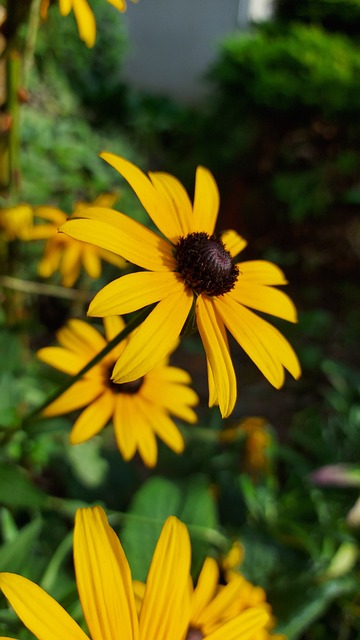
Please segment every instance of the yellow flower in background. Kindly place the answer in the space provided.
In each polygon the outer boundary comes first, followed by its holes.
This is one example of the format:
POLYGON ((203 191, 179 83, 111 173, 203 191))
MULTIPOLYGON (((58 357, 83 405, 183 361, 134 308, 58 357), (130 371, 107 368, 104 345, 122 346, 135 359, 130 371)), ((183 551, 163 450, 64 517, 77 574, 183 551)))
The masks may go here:
POLYGON ((220 576, 219 567, 214 558, 207 557, 204 563, 191 597, 191 621, 190 625, 193 632, 193 636, 201 638, 220 628, 224 623, 238 615, 255 607, 263 609, 269 617, 266 624, 251 636, 251 640, 281 640, 284 636, 274 635, 270 632, 274 622, 271 613, 271 607, 266 600, 266 592, 260 587, 255 586, 244 578, 240 573, 231 573, 231 580, 225 585, 219 584, 220 576))
MULTIPOLYGON (((125 348, 129 338, 126 338, 96 365, 89 370, 84 376, 44 409, 43 415, 47 417, 61 415, 85 407, 73 426, 70 436, 71 444, 79 444, 89 439, 99 432, 112 420, 118 448, 125 460, 130 460, 138 452, 147 466, 152 467, 157 463, 157 448, 156 435, 162 440, 176 453, 181 453, 184 448, 183 437, 169 414, 193 424, 198 419, 192 408, 198 403, 198 396, 189 385, 191 381, 189 374, 182 369, 168 366, 168 357, 143 377, 130 383, 118 384, 111 381, 111 373, 117 359, 125 348)), ((38 357, 49 365, 70 375, 75 375, 94 357, 124 328, 125 324, 120 317, 109 317, 104 320, 106 337, 82 320, 72 319, 57 334, 57 338, 61 346, 41 348, 37 353, 38 357)))
MULTIPOLYGON (((73 10, 77 24, 80 37, 85 43, 90 48, 94 46, 96 38, 96 23, 94 14, 87 0, 59 0, 59 9, 62 16, 66 16, 73 10)), ((109 4, 113 5, 117 9, 122 12, 126 10, 126 0, 107 0, 109 4)), ((40 8, 40 14, 42 19, 46 19, 50 2, 50 0, 42 0, 40 8)), ((138 0, 132 0, 135 2, 138 0)))
POLYGON ((272 440, 268 427, 268 421, 260 417, 249 417, 240 423, 238 428, 240 432, 243 431, 246 435, 244 455, 244 467, 246 472, 255 477, 260 473, 265 473, 269 468, 269 450, 272 440))
MULTIPOLYGON (((74 562, 77 587, 90 638, 94 640, 172 640, 185 640, 189 628, 190 612, 190 572, 191 550, 189 535, 186 526, 173 516, 166 519, 153 555, 139 613, 137 611, 130 567, 118 538, 108 523, 104 511, 99 507, 79 509, 76 514, 74 536, 74 562)), ((0 573, 0 588, 17 614, 30 631, 41 640, 88 640, 88 636, 61 606, 41 588, 26 578, 12 573, 0 573)), ((208 640, 253 640, 260 629, 267 623, 268 615, 260 608, 253 608, 233 618, 204 638, 208 640)))
MULTIPOLYGON (((38 272, 41 277, 48 278, 58 271, 60 272, 62 285, 66 287, 72 287, 79 278, 82 266, 90 278, 95 279, 100 278, 102 270, 101 259, 123 270, 126 263, 120 256, 90 244, 75 240, 58 232, 59 227, 68 220, 67 214, 57 208, 48 206, 40 206, 35 209, 34 215, 45 223, 33 225, 22 238, 28 240, 47 240, 43 256, 38 265, 38 272)), ((116 196, 112 194, 101 194, 92 204, 99 206, 112 206, 116 200, 116 196)), ((89 203, 80 202, 75 205, 72 217, 82 216, 82 211, 88 207, 89 203)))
POLYGON ((33 225, 33 209, 28 204, 24 203, 16 206, 0 209, 0 230, 6 240, 11 241, 17 239, 26 239, 27 234, 33 225))
POLYGON ((115 382, 129 382, 143 376, 161 360, 181 334, 185 324, 195 314, 197 326, 206 352, 209 384, 209 405, 219 404, 223 418, 230 414, 236 402, 236 377, 229 349, 226 328, 230 332, 270 382, 278 389, 284 384, 284 367, 297 379, 301 374, 300 365, 291 346, 278 330, 248 308, 267 313, 293 322, 297 320, 295 307, 287 295, 272 285, 286 285, 286 280, 281 270, 269 261, 236 262, 236 257, 247 244, 235 231, 226 231, 220 238, 214 233, 219 207, 219 193, 212 174, 202 166, 197 168, 194 200, 192 204, 184 188, 176 178, 169 174, 157 172, 146 175, 131 163, 113 154, 102 153, 101 157, 114 167, 129 183, 159 230, 159 235, 123 214, 108 208, 94 207, 81 212, 83 219, 69 221, 60 229, 71 237, 88 242, 118 254, 145 270, 123 276, 104 287, 95 297, 87 312, 92 316, 123 315, 151 304, 158 303, 134 335, 115 366, 113 374, 115 382))

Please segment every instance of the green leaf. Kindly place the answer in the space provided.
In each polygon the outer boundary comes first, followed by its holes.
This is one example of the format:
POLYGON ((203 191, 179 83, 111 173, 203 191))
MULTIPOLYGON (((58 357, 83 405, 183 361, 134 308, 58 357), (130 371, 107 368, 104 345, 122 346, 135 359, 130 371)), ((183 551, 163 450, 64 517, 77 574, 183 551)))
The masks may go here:
POLYGON ((28 562, 34 549, 37 540, 42 526, 42 522, 40 518, 38 518, 22 528, 14 539, 6 543, 0 547, 0 571, 8 571, 16 573, 24 573, 24 568, 28 562))
POLYGON ((192 543, 194 572, 198 572, 205 557, 209 552, 212 545, 223 546, 226 539, 216 530, 217 520, 215 501, 203 476, 193 476, 185 483, 177 484, 169 480, 159 477, 151 478, 141 487, 135 496, 129 510, 128 516, 122 531, 121 539, 135 579, 145 580, 155 546, 166 518, 171 515, 175 515, 188 526, 192 543))
POLYGON ((130 516, 126 521, 120 538, 132 570, 133 578, 145 581, 151 558, 163 524, 169 515, 178 515, 180 510, 182 498, 181 490, 172 482, 163 478, 155 477, 147 481, 136 494, 132 502, 129 512, 130 516))
POLYGON ((45 503, 46 495, 29 480, 21 468, 7 464, 2 464, 0 467, 0 503, 11 508, 17 507, 34 508, 40 507, 45 503))

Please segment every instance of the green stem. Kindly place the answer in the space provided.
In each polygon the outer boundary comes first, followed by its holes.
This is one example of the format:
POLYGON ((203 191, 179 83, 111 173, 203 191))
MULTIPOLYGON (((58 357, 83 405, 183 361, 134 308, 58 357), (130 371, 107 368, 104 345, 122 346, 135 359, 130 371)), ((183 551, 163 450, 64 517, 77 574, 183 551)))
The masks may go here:
POLYGON ((37 36, 40 20, 40 12, 41 0, 32 0, 29 13, 27 32, 24 50, 23 61, 23 87, 27 89, 29 82, 29 76, 33 62, 37 36))
POLYGON ((141 312, 131 319, 123 330, 118 334, 91 360, 74 376, 68 381, 54 394, 49 398, 39 407, 25 417, 22 425, 23 429, 26 429, 26 425, 34 420, 49 404, 55 400, 86 374, 91 369, 97 364, 123 340, 136 328, 140 325, 149 313, 150 309, 146 306, 141 312))
POLYGON ((19 52, 15 50, 9 50, 6 63, 7 69, 6 73, 7 81, 7 112, 10 118, 10 123, 8 131, 8 190, 10 196, 16 197, 19 191, 20 175, 19 161, 20 149, 20 114, 19 95, 21 72, 21 58, 19 52))

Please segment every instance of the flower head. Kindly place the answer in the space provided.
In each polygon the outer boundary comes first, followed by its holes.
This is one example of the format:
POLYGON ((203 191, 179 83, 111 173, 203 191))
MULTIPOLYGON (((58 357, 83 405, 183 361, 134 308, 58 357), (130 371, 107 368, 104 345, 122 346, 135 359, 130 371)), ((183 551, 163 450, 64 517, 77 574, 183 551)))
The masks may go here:
MULTIPOLYGON (((68 220, 67 214, 57 208, 48 206, 40 206, 35 209, 35 216, 45 222, 32 226, 22 238, 28 240, 47 240, 43 256, 38 265, 38 272, 41 277, 48 278, 58 270, 60 271, 62 284, 66 287, 72 287, 80 276, 82 265, 90 278, 95 279, 99 278, 101 274, 101 263, 102 259, 122 269, 125 267, 125 261, 117 255, 94 245, 76 240, 58 232, 59 227, 68 220)), ((103 194, 95 200, 93 204, 101 206, 111 206, 114 202, 116 197, 112 194, 103 194)), ((78 202, 75 206, 72 216, 78 218, 89 203, 78 202)))
POLYGON ((33 211, 29 204, 24 203, 14 206, 0 209, 0 230, 7 241, 18 239, 22 240, 27 238, 27 234, 33 224, 33 211))
POLYGON ((226 329, 230 332, 271 383, 278 389, 284 384, 284 367, 297 379, 300 375, 300 365, 292 348, 279 331, 262 318, 252 312, 249 308, 295 322, 296 310, 289 297, 272 286, 287 284, 283 272, 272 263, 264 261, 237 262, 236 257, 247 244, 235 231, 228 231, 219 236, 214 232, 220 203, 218 189, 211 173, 203 167, 197 168, 194 200, 192 204, 183 186, 174 176, 163 173, 150 173, 148 177, 133 164, 113 154, 103 153, 102 157, 115 168, 129 182, 161 234, 157 234, 121 213, 108 208, 93 207, 82 212, 82 219, 69 221, 60 229, 70 236, 91 243, 118 254, 140 267, 143 271, 126 275, 108 284, 96 295, 89 308, 89 316, 120 315, 131 312, 150 304, 158 303, 134 335, 115 366, 113 374, 115 382, 128 382, 142 376, 162 359, 180 335, 187 319, 194 312, 198 329, 206 351, 209 385, 209 405, 219 404, 223 417, 230 415, 236 400, 236 378, 230 354, 226 329))
MULTIPOLYGON (((146 465, 153 467, 157 460, 157 450, 156 435, 177 453, 181 453, 184 448, 184 441, 170 414, 191 423, 196 423, 196 415, 192 407, 198 403, 198 397, 189 385, 190 375, 182 369, 169 366, 167 358, 142 378, 128 383, 118 384, 111 381, 111 373, 115 363, 128 343, 128 337, 116 347, 96 365, 91 368, 84 376, 44 409, 43 416, 54 416, 85 408, 74 423, 70 436, 71 444, 78 444, 87 440, 102 430, 112 418, 117 445, 124 459, 129 461, 138 450, 146 465)), ((56 335, 61 346, 43 348, 36 353, 40 359, 50 365, 71 375, 76 374, 114 338, 126 326, 120 317, 109 317, 104 320, 106 337, 82 320, 72 319, 56 335)))
MULTIPOLYGON (((96 38, 96 23, 94 14, 87 0, 59 0, 59 9, 62 16, 66 16, 73 10, 77 24, 80 38, 84 41, 86 45, 90 48, 94 46, 96 38)), ((126 0, 106 0, 117 9, 122 12, 126 10, 126 0)), ((50 2, 50 0, 42 0, 40 7, 40 14, 42 19, 46 19, 50 2)))
MULTIPOLYGON (((163 527, 151 561, 140 611, 137 611, 130 567, 118 538, 108 523, 104 511, 99 507, 79 509, 76 514, 74 537, 74 560, 77 588, 91 640, 186 640, 190 619, 190 572, 191 550, 189 535, 186 526, 173 516, 169 517, 163 527)), ((26 578, 10 573, 0 573, 0 588, 21 620, 39 640, 88 640, 88 636, 59 604, 41 588, 26 578)), ((269 617, 260 607, 251 609, 229 620, 213 633, 205 636, 206 640, 251 640, 266 623, 269 617)))

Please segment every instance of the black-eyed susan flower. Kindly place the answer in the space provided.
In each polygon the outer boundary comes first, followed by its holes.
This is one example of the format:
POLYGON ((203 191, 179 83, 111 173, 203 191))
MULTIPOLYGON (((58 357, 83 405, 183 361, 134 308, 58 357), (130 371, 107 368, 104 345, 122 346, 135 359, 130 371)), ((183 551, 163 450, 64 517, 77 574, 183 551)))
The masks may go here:
MULTIPOLYGON (((190 576, 191 544, 186 526, 173 516, 169 517, 165 523, 154 552, 148 574, 140 611, 137 611, 130 568, 119 540, 107 521, 104 511, 99 507, 79 509, 76 514, 74 536, 74 560, 77 588, 89 634, 92 640, 174 640, 185 640, 192 637, 188 635, 190 616, 190 576)), ((26 578, 13 573, 0 573, 0 588, 21 620, 39 640, 89 640, 88 636, 61 606, 41 588, 26 578)), ((252 640, 267 621, 268 615, 260 608, 253 608, 233 618, 208 635, 203 637, 207 640, 252 640)))
POLYGON ((92 316, 123 315, 151 304, 158 303, 134 335, 115 366, 113 376, 116 382, 129 382, 143 376, 161 360, 182 332, 186 322, 195 313, 196 322, 207 356, 210 406, 218 403, 223 417, 230 415, 236 400, 236 379, 228 344, 226 329, 230 332, 271 383, 278 389, 284 384, 284 367, 297 379, 300 375, 300 364, 291 346, 278 330, 249 309, 255 309, 293 322, 297 320, 295 307, 287 295, 272 286, 287 284, 281 269, 266 261, 237 262, 236 257, 246 245, 246 241, 234 231, 227 231, 220 237, 214 233, 219 207, 219 194, 213 175, 202 166, 197 169, 193 206, 182 184, 172 175, 158 172, 147 175, 131 163, 113 154, 101 153, 102 157, 117 170, 130 184, 160 232, 157 234, 123 214, 108 208, 93 207, 82 212, 83 219, 69 221, 60 229, 72 237, 114 252, 140 267, 143 271, 126 275, 108 284, 94 298, 87 313, 92 316))
MULTIPOLYGON (((86 45, 90 48, 94 46, 96 38, 96 23, 94 14, 87 0, 59 0, 59 9, 62 16, 67 16, 72 10, 73 12, 77 23, 80 39, 84 41, 86 45)), ((126 0, 107 0, 109 3, 122 12, 126 10, 126 0)), ((40 14, 42 19, 46 19, 50 2, 50 0, 42 0, 40 7, 40 14)))
MULTIPOLYGON (((79 278, 82 266, 91 279, 96 279, 101 276, 102 268, 101 261, 103 260, 122 269, 125 267, 125 261, 120 256, 91 244, 82 242, 58 233, 59 227, 65 223, 68 218, 67 214, 57 208, 49 206, 39 206, 34 211, 34 216, 43 222, 32 225, 21 238, 25 240, 46 240, 43 255, 38 266, 38 272, 41 277, 48 278, 58 271, 60 272, 62 285, 66 287, 72 287, 79 278)), ((117 198, 112 194, 100 194, 93 204, 99 206, 112 206, 117 198)), ((74 208, 73 217, 80 216, 89 203, 77 202, 74 208)))
POLYGON ((31 206, 25 203, 14 206, 0 209, 0 232, 7 241, 11 241, 17 239, 26 239, 29 231, 33 225, 33 210, 31 206))
POLYGON ((193 638, 203 638, 215 631, 226 622, 243 612, 250 611, 254 607, 261 608, 269 615, 266 625, 256 631, 250 640, 285 640, 284 636, 270 633, 274 622, 271 613, 271 607, 267 601, 265 590, 252 584, 239 573, 231 572, 231 578, 225 585, 220 583, 220 574, 218 565, 214 558, 207 557, 204 563, 195 587, 192 592, 191 601, 190 626, 193 638))
MULTIPOLYGON (((198 396, 189 385, 191 381, 189 374, 185 370, 168 365, 168 357, 140 379, 128 383, 118 384, 111 381, 111 373, 117 359, 125 348, 129 338, 126 338, 80 379, 43 410, 43 415, 47 417, 61 415, 76 410, 84 408, 72 427, 70 438, 72 444, 82 443, 97 434, 112 420, 118 448, 125 460, 131 459, 138 450, 145 464, 152 468, 157 462, 157 436, 167 444, 175 453, 181 453, 184 448, 183 437, 170 415, 174 416, 190 423, 195 423, 197 418, 193 408, 198 402, 198 396)), ((37 355, 44 362, 70 375, 75 375, 117 335, 123 330, 125 324, 120 317, 109 317, 104 319, 105 338, 97 329, 78 319, 71 319, 56 335, 61 346, 45 347, 38 351, 37 355)))

